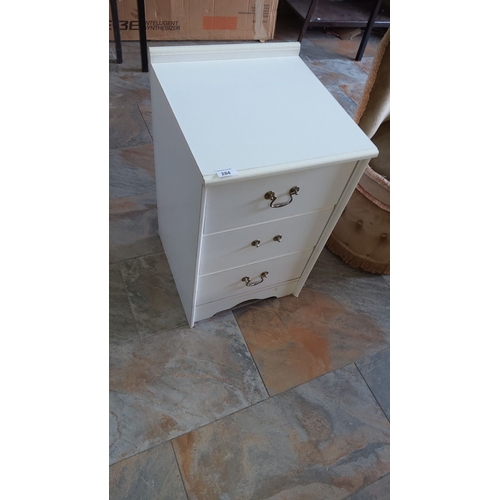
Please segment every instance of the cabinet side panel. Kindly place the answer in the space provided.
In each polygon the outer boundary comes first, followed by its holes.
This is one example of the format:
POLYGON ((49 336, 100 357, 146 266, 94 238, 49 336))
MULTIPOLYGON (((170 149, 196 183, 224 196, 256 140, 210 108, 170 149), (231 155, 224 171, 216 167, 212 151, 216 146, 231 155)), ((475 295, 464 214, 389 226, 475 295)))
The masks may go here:
POLYGON ((153 132, 159 233, 188 321, 192 321, 194 311, 193 296, 196 284, 198 251, 200 238, 199 234, 201 211, 203 180, 198 168, 154 71, 151 67, 150 77, 151 87, 153 132))
POLYGON ((298 281, 293 294, 298 296, 320 254, 340 217, 363 173, 369 161, 368 159, 358 161, 343 191, 337 204, 334 209, 326 226, 321 235, 301 276, 298 281))

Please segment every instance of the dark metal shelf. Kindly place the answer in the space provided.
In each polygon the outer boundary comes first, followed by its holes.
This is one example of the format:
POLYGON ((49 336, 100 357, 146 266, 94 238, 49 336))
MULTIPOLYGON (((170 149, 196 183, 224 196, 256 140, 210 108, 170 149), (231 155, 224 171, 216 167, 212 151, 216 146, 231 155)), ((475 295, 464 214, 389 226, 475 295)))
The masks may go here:
MULTIPOLYGON (((374 6, 374 0, 319 0, 309 21, 309 27, 335 27, 358 28, 364 28, 367 24, 374 6)), ((286 0, 289 5, 302 20, 305 20, 312 0, 286 0)), ((382 5, 375 19, 373 27, 389 28, 390 24, 389 12, 386 6, 382 5)))
POLYGON ((304 21, 298 39, 299 43, 309 27, 331 27, 354 28, 364 28, 364 33, 355 60, 360 61, 362 57, 371 32, 374 27, 386 28, 390 28, 389 9, 386 1, 379 0, 286 0, 288 6, 304 21))

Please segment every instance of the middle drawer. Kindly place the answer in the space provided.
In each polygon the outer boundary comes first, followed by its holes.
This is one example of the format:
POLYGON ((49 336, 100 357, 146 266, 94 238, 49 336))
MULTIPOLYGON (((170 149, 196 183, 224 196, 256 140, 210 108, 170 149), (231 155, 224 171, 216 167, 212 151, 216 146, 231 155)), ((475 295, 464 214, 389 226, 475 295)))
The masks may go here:
POLYGON ((204 275, 256 262, 313 248, 320 236, 331 214, 331 209, 320 211, 261 224, 203 236, 202 245, 202 252, 199 275, 204 275))

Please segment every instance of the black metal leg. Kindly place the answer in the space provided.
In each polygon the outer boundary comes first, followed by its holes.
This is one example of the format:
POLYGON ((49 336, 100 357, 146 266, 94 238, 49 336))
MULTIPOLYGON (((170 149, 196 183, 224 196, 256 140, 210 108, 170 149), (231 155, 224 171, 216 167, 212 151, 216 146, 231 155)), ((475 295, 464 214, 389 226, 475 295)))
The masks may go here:
POLYGON ((120 64, 123 62, 122 54, 122 50, 120 30, 118 14, 117 4, 116 0, 110 0, 110 4, 112 17, 112 21, 114 37, 116 51, 117 63, 120 64))
POLYGON ((138 10, 139 29, 140 43, 141 56, 142 72, 148 72, 148 64, 147 45, 146 24, 145 7, 144 0, 137 0, 138 10))
POLYGON ((301 42, 303 37, 307 30, 310 20, 311 17, 316 7, 319 0, 312 0, 308 11, 304 20, 304 22, 300 33, 298 38, 298 42, 301 42))
POLYGON ((376 0, 374 7, 371 13, 360 44, 355 60, 359 62, 362 58, 370 35, 381 5, 382 0, 376 0))

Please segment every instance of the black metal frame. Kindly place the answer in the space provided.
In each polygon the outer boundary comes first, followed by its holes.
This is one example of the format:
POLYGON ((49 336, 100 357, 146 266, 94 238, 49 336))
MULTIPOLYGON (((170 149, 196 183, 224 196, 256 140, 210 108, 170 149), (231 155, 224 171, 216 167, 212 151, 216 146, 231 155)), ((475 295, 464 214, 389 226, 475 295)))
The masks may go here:
POLYGON ((374 25, 376 17, 380 9, 381 4, 382 0, 377 0, 372 11, 367 25, 364 32, 357 54, 355 58, 356 61, 361 61, 370 35, 374 25))
POLYGON ((120 64, 123 62, 122 51, 121 39, 118 13, 117 4, 116 0, 110 0, 110 4, 112 17, 112 22, 114 37, 116 51, 117 63, 120 64))
MULTIPOLYGON (((139 24, 139 36, 140 40, 141 62, 142 72, 148 72, 147 38, 146 31, 146 26, 145 7, 144 0, 137 0, 139 24)), ((117 5, 117 0, 110 0, 111 13, 112 17, 112 22, 115 44, 116 49, 117 63, 120 64, 123 62, 120 29, 117 5)))
POLYGON ((138 10, 139 28, 140 44, 141 56, 142 72, 148 72, 148 66, 147 43, 146 26, 145 7, 144 0, 137 0, 138 10))
MULTIPOLYGON (((382 0, 375 0, 367 23, 364 27, 364 33, 358 50, 355 59, 356 61, 360 61, 362 58, 371 33, 376 21, 377 16, 380 10, 382 0)), ((311 0, 311 2, 303 22, 301 30, 298 37, 298 41, 301 42, 310 24, 311 18, 318 4, 319 0, 311 0)), ((323 27, 331 26, 333 24, 329 22, 313 22, 314 26, 323 27)), ((359 23, 352 23, 355 26, 359 23)))

